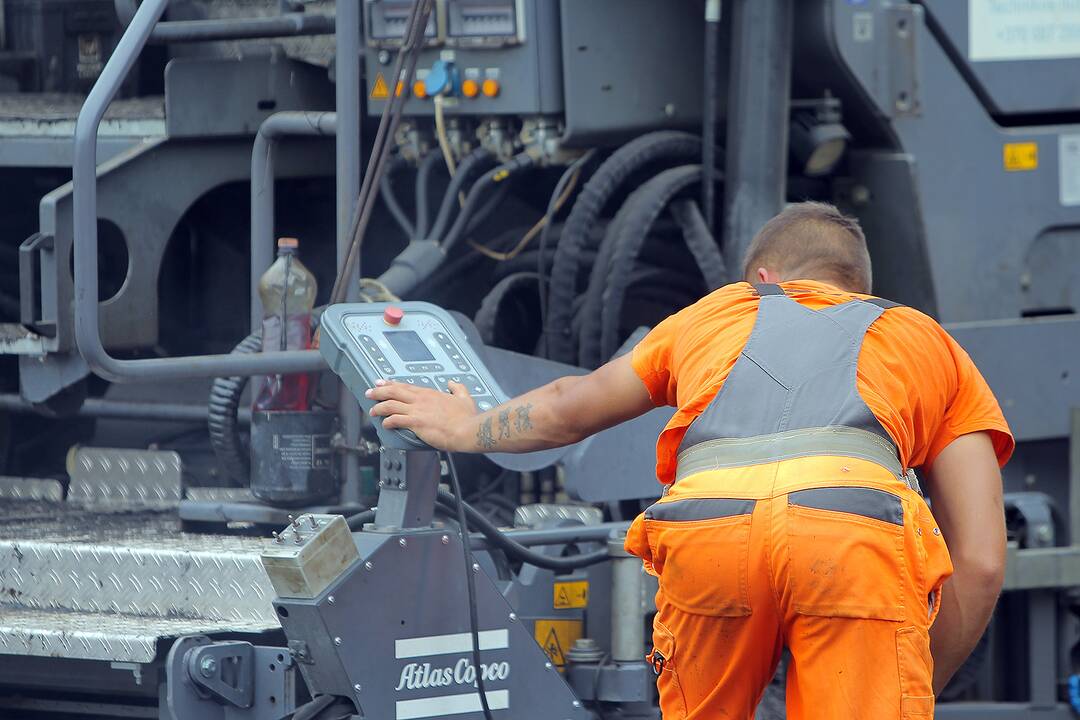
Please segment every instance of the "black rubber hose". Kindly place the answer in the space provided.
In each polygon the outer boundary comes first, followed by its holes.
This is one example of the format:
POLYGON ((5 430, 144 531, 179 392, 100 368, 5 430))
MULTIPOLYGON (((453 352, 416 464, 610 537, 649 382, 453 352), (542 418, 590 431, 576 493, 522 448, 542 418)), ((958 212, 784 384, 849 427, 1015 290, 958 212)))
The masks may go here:
POLYGON ((696 135, 677 131, 659 131, 642 136, 622 146, 606 159, 583 187, 570 212, 561 232, 550 277, 547 324, 552 330, 547 339, 550 358, 570 364, 575 361, 574 337, 567 331, 571 324, 574 299, 577 295, 577 280, 581 264, 581 254, 586 249, 594 249, 598 244, 592 236, 594 228, 608 202, 631 175, 647 165, 660 161, 676 165, 699 161, 702 150, 701 140, 696 135))
POLYGON ((350 516, 346 519, 349 529, 353 531, 361 531, 364 525, 374 521, 376 513, 376 508, 365 510, 350 516))
POLYGON ((380 179, 380 195, 394 219, 405 234, 406 238, 411 239, 415 237, 416 229, 398 200, 392 185, 394 176, 400 169, 407 165, 407 161, 399 156, 395 156, 380 179))
POLYGON ((331 695, 320 695, 296 709, 291 716, 293 720, 312 720, 325 710, 337 700, 337 696, 331 695))
MULTIPOLYGON (((600 311, 599 356, 592 358, 598 363, 610 358, 620 347, 619 325, 626 293, 634 266, 652 226, 675 197, 687 189, 701 182, 702 174, 700 165, 687 165, 662 172, 641 186, 628 200, 620 213, 625 217, 615 226, 609 265, 602 279, 604 286, 601 296, 600 311)), ((700 270, 710 273, 705 278, 707 284, 724 283, 724 275, 716 275, 716 262, 715 258, 700 270)), ((708 251, 702 247, 703 237, 712 240, 706 230, 704 236, 696 233, 690 239, 696 246, 695 258, 700 254, 708 255, 708 251)))
MULTIPOLYGON (((249 380, 248 376, 216 377, 211 384, 208 405, 208 423, 210 443, 224 476, 231 486, 247 486, 250 478, 250 457, 242 442, 237 415, 241 396, 249 380)), ((240 354, 251 354, 261 352, 261 330, 248 335, 230 352, 240 354)))
MULTIPOLYGON (((527 168, 532 167, 535 162, 534 158, 526 153, 520 153, 508 161, 492 169, 479 178, 468 191, 464 205, 450 228, 440 243, 444 253, 449 254, 458 241, 462 239, 471 219, 476 213, 482 201, 489 198, 492 191, 497 191, 497 186, 510 180, 514 175, 527 168)), ((438 240, 438 236, 433 232, 432 239, 438 240)))
POLYGON ((670 212, 682 230, 684 239, 696 262, 706 284, 706 289, 710 292, 726 284, 728 280, 727 268, 719 245, 707 226, 707 222, 696 202, 689 198, 674 201, 670 206, 670 212))
MULTIPOLYGON (((493 523, 467 503, 461 501, 469 526, 484 535, 492 545, 506 553, 510 558, 545 569, 560 571, 574 570, 603 562, 611 558, 606 549, 580 555, 563 557, 552 557, 534 551, 518 543, 497 528, 493 523)), ((449 510, 457 510, 459 500, 452 494, 440 489, 436 501, 449 510)))
POLYGON ((483 299, 474 317, 474 324, 485 345, 495 345, 496 329, 502 304, 508 295, 516 291, 524 285, 534 285, 538 280, 538 274, 534 272, 520 272, 509 275, 497 282, 483 299))
POLYGON ((429 225, 429 202, 430 176, 434 169, 442 163, 442 153, 437 150, 432 150, 424 157, 419 166, 416 177, 415 184, 416 220, 415 231, 412 237, 416 240, 424 240, 427 234, 429 225))
POLYGON ((440 241, 449 223, 454 209, 458 202, 458 195, 467 181, 478 166, 491 159, 491 153, 483 148, 478 148, 465 157, 458 166, 445 191, 438 213, 430 231, 425 239, 440 241))

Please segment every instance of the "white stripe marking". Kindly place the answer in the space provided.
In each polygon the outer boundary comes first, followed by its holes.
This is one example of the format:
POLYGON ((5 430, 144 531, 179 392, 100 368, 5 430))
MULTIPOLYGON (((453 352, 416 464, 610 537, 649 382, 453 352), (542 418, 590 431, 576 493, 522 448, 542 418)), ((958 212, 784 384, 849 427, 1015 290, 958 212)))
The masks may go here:
MULTIPOLYGON (((402 659, 450 654, 467 653, 473 651, 471 633, 452 634, 401 639, 395 641, 395 659, 402 659)), ((478 641, 480 651, 509 648, 508 629, 500 629, 478 632, 478 641)))
MULTIPOLYGON (((479 694, 475 693, 452 695, 410 700, 396 701, 396 720, 409 720, 474 712, 478 712, 482 710, 479 694)), ((486 692, 489 708, 493 710, 509 709, 509 690, 504 690, 486 692)))

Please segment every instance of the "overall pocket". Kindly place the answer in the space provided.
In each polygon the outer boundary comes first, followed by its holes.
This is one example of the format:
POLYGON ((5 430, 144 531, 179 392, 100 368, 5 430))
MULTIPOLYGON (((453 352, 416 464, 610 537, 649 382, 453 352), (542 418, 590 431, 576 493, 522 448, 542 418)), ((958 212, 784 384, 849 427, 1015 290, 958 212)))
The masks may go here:
POLYGON ((933 662, 930 651, 929 638, 927 633, 915 627, 905 627, 897 630, 896 638, 901 697, 901 720, 933 720, 934 708, 934 698, 932 688, 933 662))
POLYGON ((690 498, 655 504, 645 511, 645 520, 653 564, 659 576, 661 589, 666 599, 683 612, 716 617, 750 616, 748 578, 749 538, 754 500, 690 498))
POLYGON ((653 627, 653 649, 646 658, 652 666, 657 678, 657 685, 662 717, 678 719, 685 718, 687 713, 684 693, 679 682, 677 670, 676 644, 673 633, 654 616, 653 627))
POLYGON ((838 487, 798 491, 788 494, 789 581, 793 606, 797 613, 807 615, 874 619, 898 621, 905 619, 904 588, 905 581, 903 507, 899 497, 887 492, 868 488, 838 487))

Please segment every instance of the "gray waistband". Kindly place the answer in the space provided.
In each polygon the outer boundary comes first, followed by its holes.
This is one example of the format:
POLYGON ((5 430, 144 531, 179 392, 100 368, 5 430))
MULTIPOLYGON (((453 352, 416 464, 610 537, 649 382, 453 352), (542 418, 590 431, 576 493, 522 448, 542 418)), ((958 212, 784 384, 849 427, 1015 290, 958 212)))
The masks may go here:
POLYGON ((905 480, 905 471, 892 444, 877 434, 854 428, 837 426, 794 430, 747 438, 721 438, 700 443, 680 452, 677 462, 676 482, 688 476, 708 470, 756 465, 801 457, 818 456, 835 456, 857 458, 878 464, 901 480, 905 480))

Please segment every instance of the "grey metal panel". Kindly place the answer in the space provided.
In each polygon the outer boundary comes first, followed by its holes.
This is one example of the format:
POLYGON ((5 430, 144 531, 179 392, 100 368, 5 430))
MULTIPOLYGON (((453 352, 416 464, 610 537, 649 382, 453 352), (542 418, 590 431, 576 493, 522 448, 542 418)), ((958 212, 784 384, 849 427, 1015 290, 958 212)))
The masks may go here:
POLYGON ((114 614, 32 609, 2 605, 0 609, 0 654, 9 655, 102 660, 117 662, 150 663, 156 658, 159 641, 188 634, 250 632, 263 631, 277 626, 266 623, 241 625, 233 621, 211 620, 207 619, 159 618, 114 614))
MULTIPOLYGON (((524 40, 521 44, 495 48, 469 47, 454 48, 428 47, 422 50, 417 66, 417 77, 421 78, 436 60, 452 56, 456 68, 462 73, 470 69, 478 70, 482 78, 489 69, 497 72, 501 88, 497 97, 453 98, 444 105, 446 116, 511 115, 535 115, 560 113, 563 109, 561 62, 559 49, 558 6, 553 0, 524 0, 524 40)), ((385 101, 370 97, 377 75, 381 75, 392 92, 396 79, 392 78, 394 51, 387 53, 368 44, 365 49, 366 67, 365 82, 367 115, 381 115, 385 101)), ((433 117, 435 105, 430 98, 420 99, 412 97, 411 89, 403 110, 405 116, 433 117)))
POLYGON ((271 588, 256 554, 203 549, 197 550, 133 547, 122 544, 95 544, 10 540, 0 542, 0 585, 3 589, 4 606, 13 601, 22 607, 41 610, 62 609, 81 612, 129 615, 144 618, 171 618, 228 621, 238 627, 261 629, 277 624, 270 602, 271 588))
POLYGON ((1068 437, 1070 425, 1069 412, 1071 407, 1080 406, 1080 325, 1080 319, 1075 316, 1055 317, 948 324, 945 329, 964 347, 986 379, 998 400, 1017 440, 1024 441, 1068 437))
POLYGON ((173 451, 160 451, 102 448, 75 448, 69 456, 69 500, 89 505, 120 506, 135 504, 164 506, 175 505, 183 496, 182 474, 183 470, 180 455, 173 451))
MULTIPOLYGON (((0 167, 70 167, 72 162, 72 145, 70 136, 66 137, 42 137, 38 138, 16 137, 0 137, 0 167)), ((98 143, 98 155, 103 161, 111 158, 130 148, 134 144, 141 141, 142 137, 128 137, 124 138, 102 137, 98 143)))
POLYGON ((324 69, 275 54, 237 59, 183 58, 171 60, 165 69, 167 134, 172 138, 190 137, 199 138, 226 135, 253 135, 272 113, 291 110, 333 110, 334 92, 324 69), (207 93, 210 88, 228 88, 228 92, 207 93), (207 112, 207 103, 212 101, 214 112, 207 112))
MULTIPOLYGON (((952 0, 921 0, 932 20, 936 21, 939 38, 950 50, 950 56, 979 87, 996 112, 1005 114, 1066 112, 1080 109, 1080 97, 1071 83, 1061 81, 1080 72, 1080 58, 1066 58, 1019 60, 971 61, 969 30, 969 3, 952 0)), ((1048 14, 1036 3, 993 3, 1003 14, 1026 15, 1038 22, 1040 18, 1056 32, 1070 29, 1067 25, 1056 26, 1057 18, 1052 15, 1055 4, 1044 4, 1052 13, 1048 14)))
POLYGON ((58 502, 63 501, 63 488, 57 480, 38 478, 29 478, 0 476, 0 499, 23 500, 58 502))
MULTIPOLYGON (((1025 282, 1026 264, 1032 243, 1049 227, 1068 228, 1080 226, 1080 207, 1060 205, 1059 135, 1078 132, 1077 126, 999 127, 987 113, 972 88, 952 65, 946 52, 931 36, 924 22, 914 22, 908 29, 919 36, 916 61, 921 68, 935 68, 921 76, 919 116, 893 117, 889 131, 904 151, 914 157, 914 174, 920 207, 907 209, 911 213, 921 210, 925 228, 930 283, 937 294, 936 309, 941 320, 952 322, 1013 317, 1023 308, 1030 308, 1030 284, 1025 282), (1003 145, 1008 142, 1034 142, 1038 147, 1038 169, 1008 173, 1003 166, 1003 145)), ((896 30, 883 22, 885 2, 855 4, 836 1, 799 4, 800 20, 808 44, 821 32, 820 46, 813 49, 822 61, 839 60, 858 86, 844 85, 845 75, 816 74, 817 81, 803 76, 803 84, 818 91, 831 87, 845 99, 845 110, 861 107, 894 58, 883 52, 879 35, 866 39, 853 32, 858 14, 871 13, 876 32, 896 30)), ((867 198, 862 218, 893 203, 891 195, 880 194, 867 198)), ((889 115, 889 109, 879 105, 872 108, 880 118, 889 115)), ((1068 276, 1048 279, 1057 284, 1068 282, 1068 276)), ((1043 287, 1040 294, 1059 292, 1043 287)))
MULTIPOLYGON (((448 704, 463 702, 476 692, 462 674, 472 666, 462 549, 456 534, 439 531, 367 538, 358 536, 363 559, 315 601, 280 600, 277 604, 288 612, 281 622, 290 640, 309 642, 312 664, 298 664, 313 691, 355 697, 367 717, 438 717, 449 712, 448 704), (368 543, 379 543, 373 551, 368 543)), ((476 572, 477 600, 481 638, 481 663, 498 674, 485 682, 495 716, 525 720, 559 718, 585 719, 586 713, 532 636, 531 630, 515 613, 484 573, 476 572)), ((480 717, 479 711, 460 711, 463 720, 480 717)))
MULTIPOLYGON (((562 60, 566 118, 566 138, 571 145, 608 142, 660 128, 699 128, 702 120, 702 89, 704 85, 704 15, 701 3, 658 0, 561 0, 560 5, 562 60)), ((726 96, 726 78, 719 78, 719 103, 722 114, 726 96)), ((726 31, 721 40, 720 56, 726 55, 726 31)))

